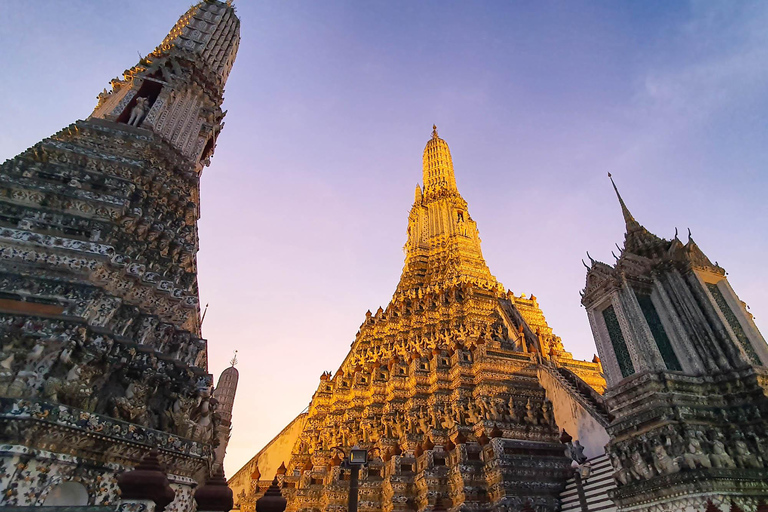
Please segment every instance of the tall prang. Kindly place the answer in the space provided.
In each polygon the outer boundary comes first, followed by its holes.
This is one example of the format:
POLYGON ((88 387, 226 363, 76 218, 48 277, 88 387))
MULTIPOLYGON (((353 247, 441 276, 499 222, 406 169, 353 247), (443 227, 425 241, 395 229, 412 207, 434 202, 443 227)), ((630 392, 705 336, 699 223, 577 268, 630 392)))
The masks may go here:
POLYGON ((207 365, 207 343, 201 338, 196 265, 200 173, 209 163, 223 124, 223 91, 239 46, 239 21, 230 3, 206 0, 194 5, 181 17, 160 45, 101 93, 93 113, 0 165, 0 290, 0 413, 2 488, 0 506, 53 504, 110 505, 117 499, 116 474, 137 464, 150 448, 157 448, 177 496, 169 510, 185 510, 191 506, 191 488, 206 477, 212 463, 218 422, 207 365))
POLYGON ((389 305, 367 314, 344 361, 334 374, 323 373, 299 434, 288 428, 229 480, 241 510, 249 512, 274 475, 265 471, 286 443, 293 442, 293 451, 277 473, 290 511, 308 510, 345 511, 350 473, 341 466, 341 453, 356 445, 368 450, 371 461, 360 473, 360 510, 430 510, 440 501, 455 510, 521 509, 527 506, 538 512, 559 510, 559 494, 573 470, 560 439, 560 427, 565 427, 576 437, 591 436, 591 455, 599 455, 607 439, 605 428, 609 421, 601 407, 600 393, 605 385, 597 362, 574 361, 547 324, 535 298, 518 297, 504 288, 491 273, 482 255, 478 228, 457 188, 449 146, 434 130, 423 155, 423 186, 417 186, 408 222, 404 269, 389 305))
POLYGON ((615 419, 608 429, 611 439, 607 449, 613 465, 617 488, 609 493, 620 511, 665 511, 708 512, 736 510, 751 511, 768 505, 768 422, 768 346, 743 303, 728 283, 725 270, 707 257, 689 235, 685 244, 676 236, 669 241, 652 234, 635 219, 613 183, 626 225, 625 243, 613 266, 592 260, 582 296, 603 365, 608 386, 604 397, 615 419))
POLYGON ((230 362, 230 366, 223 371, 220 376, 213 394, 216 401, 216 412, 219 414, 220 420, 217 430, 218 443, 215 450, 215 463, 219 465, 223 464, 227 446, 230 438, 232 426, 232 415, 239 377, 239 372, 235 367, 237 363, 237 350, 235 354, 230 362))

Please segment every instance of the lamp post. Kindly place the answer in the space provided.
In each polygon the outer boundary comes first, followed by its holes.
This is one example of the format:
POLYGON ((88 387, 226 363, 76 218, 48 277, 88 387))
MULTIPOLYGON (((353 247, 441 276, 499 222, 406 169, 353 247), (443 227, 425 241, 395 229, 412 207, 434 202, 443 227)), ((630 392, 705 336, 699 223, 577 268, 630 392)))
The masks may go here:
POLYGON ((350 480, 348 500, 348 512, 357 512, 358 508, 358 495, 359 473, 360 468, 367 463, 368 453, 366 449, 363 449, 356 445, 350 451, 349 456, 345 455, 343 450, 339 447, 333 448, 342 452, 345 456, 342 464, 342 468, 350 470, 350 480))

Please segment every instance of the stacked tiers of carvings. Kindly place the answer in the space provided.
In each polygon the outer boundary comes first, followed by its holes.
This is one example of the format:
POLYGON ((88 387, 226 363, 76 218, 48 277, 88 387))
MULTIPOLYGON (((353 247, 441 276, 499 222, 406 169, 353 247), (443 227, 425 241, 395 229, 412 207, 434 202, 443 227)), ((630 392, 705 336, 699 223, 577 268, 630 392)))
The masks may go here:
MULTIPOLYGON (((5 397, 3 412, 11 415, 34 400, 75 407, 97 424, 114 418, 201 442, 202 457, 210 458, 216 419, 211 393, 212 379, 207 373, 206 343, 200 336, 196 267, 199 176, 212 154, 224 114, 221 110, 223 87, 234 60, 239 40, 239 23, 232 8, 221 2, 207 1, 192 7, 155 51, 112 83, 112 90, 99 95, 99 103, 88 121, 79 121, 0 166, 0 396, 5 397), (149 80, 158 87, 141 87, 149 80)), ((78 447, 62 441, 55 449, 75 453, 78 447)), ((94 451, 93 456, 109 459, 119 454, 94 451)), ((7 433, 9 439, 24 438, 23 432, 7 433)), ((200 471, 200 461, 188 474, 200 471)), ((28 435, 22 442, 36 444, 28 435)))
MULTIPOLYGON (((542 351, 540 339, 515 305, 515 299, 491 274, 483 258, 477 228, 455 186, 447 144, 435 134, 425 150, 424 193, 418 187, 409 220, 404 272, 388 308, 367 313, 348 355, 335 375, 324 373, 310 405, 307 422, 281 479, 289 510, 345 510, 347 487, 335 448, 358 445, 369 450, 373 460, 361 471, 360 510, 426 510, 441 496, 468 509, 518 509, 530 502, 536 511, 557 510, 558 493, 570 471, 570 460, 563 455, 551 405, 537 379, 537 365, 542 351)), ((240 498, 241 508, 249 511, 266 482, 254 482, 253 495, 240 498)), ((581 363, 584 371, 603 387, 596 363, 581 363)), ((536 305, 539 333, 552 334, 536 305)), ((552 352, 572 361, 572 357, 552 343, 552 352)), ((529 301, 527 313, 534 318, 533 306, 529 301)))
POLYGON ((612 495, 621 510, 690 510, 704 510, 710 498, 727 507, 732 502, 743 509, 753 511, 761 500, 768 500, 768 421, 768 369, 768 346, 751 321, 751 316, 733 294, 752 339, 737 336, 716 304, 705 282, 726 284, 724 270, 705 256, 691 237, 685 245, 676 236, 670 241, 656 237, 635 221, 619 196, 627 225, 626 243, 614 266, 592 260, 582 301, 587 309, 609 383, 605 397, 611 412, 617 417, 608 430, 612 440, 608 447, 619 489, 612 495), (644 320, 634 292, 639 289, 652 296, 682 369, 669 370, 644 320), (611 305, 617 313, 634 373, 625 378, 620 369, 607 330, 600 320, 600 310, 611 305))

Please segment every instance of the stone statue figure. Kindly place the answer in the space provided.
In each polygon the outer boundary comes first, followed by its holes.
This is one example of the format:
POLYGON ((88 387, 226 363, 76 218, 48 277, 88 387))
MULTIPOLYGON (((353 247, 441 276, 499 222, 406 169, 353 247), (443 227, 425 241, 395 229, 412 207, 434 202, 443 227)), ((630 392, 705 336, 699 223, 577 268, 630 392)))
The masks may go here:
POLYGON ((128 124, 132 126, 138 127, 141 122, 148 111, 149 102, 149 98, 139 97, 131 111, 129 120, 128 124))
POLYGON ((631 476, 629 470, 625 468, 618 455, 614 454, 611 454, 611 463, 614 469, 614 477, 617 482, 622 485, 626 485, 631 481, 631 476))
POLYGON ((681 468, 676 460, 670 457, 663 445, 659 444, 654 447, 653 458, 655 468, 660 475, 667 475, 679 472, 681 468))
POLYGON ((441 425, 444 429, 449 430, 453 429, 457 424, 457 423, 453 415, 453 409, 449 406, 444 406, 441 410, 442 416, 441 425))
POLYGON ((424 413, 424 409, 420 407, 417 420, 418 422, 418 429, 419 433, 425 434, 430 431, 429 417, 424 413))
POLYGON ((647 480, 653 477, 653 472, 652 467, 645 462, 641 454, 637 451, 632 453, 631 458, 631 463, 632 463, 630 471, 631 475, 637 480, 647 480))
POLYGON ((467 417, 471 425, 473 425, 477 423, 481 420, 479 407, 477 405, 474 401, 470 400, 467 406, 467 417))
POLYGON ((107 100, 112 94, 112 90, 108 91, 105 87, 102 92, 97 95, 97 108, 104 104, 107 100))
POLYGON ((687 452, 683 454, 683 460, 689 469, 695 469, 699 466, 705 468, 711 468, 712 464, 708 456, 704 452, 698 439, 692 436, 689 440, 687 448, 687 452))
POLYGON ((396 414, 395 417, 393 427, 393 432, 396 438, 400 439, 404 438, 407 434, 406 425, 406 420, 400 414, 396 414))
POLYGON ((510 397, 508 405, 509 409, 509 420, 516 423, 520 422, 520 416, 516 408, 516 404, 515 403, 514 398, 510 397))
POLYGON ((583 445, 581 445, 579 440, 574 440, 569 449, 570 455, 573 460, 580 464, 582 464, 587 461, 587 457, 584 454, 584 449, 583 445))
POLYGON ((145 424, 147 417, 147 411, 146 400, 149 393, 148 386, 142 382, 132 381, 125 390, 125 396, 114 398, 113 403, 113 416, 119 418, 135 423, 141 424, 145 424))
POLYGON ((745 441, 741 439, 737 439, 734 443, 734 448, 735 454, 734 458, 737 465, 743 468, 762 468, 763 466, 759 458, 750 451, 745 441))
POLYGON ((732 469, 736 467, 736 464, 731 456, 727 452, 724 443, 718 439, 713 442, 713 452, 710 456, 710 459, 714 467, 719 468, 727 468, 732 469))
POLYGON ((193 424, 192 423, 189 418, 192 410, 195 406, 196 399, 183 395, 179 395, 176 399, 170 409, 166 411, 166 415, 172 422, 175 428, 175 432, 182 437, 188 437, 193 424))
POLYGON ((464 425, 465 423, 464 414, 464 410, 462 406, 456 402, 452 402, 451 409, 456 422, 459 425, 464 425))
POLYGON ((554 415, 553 415, 551 402, 546 399, 542 405, 542 409, 543 423, 546 425, 555 425, 554 415))
POLYGON ((492 399, 484 399, 484 404, 486 419, 489 420, 495 421, 499 419, 495 401, 492 399))
POLYGON ((441 420, 437 412, 434 407, 430 409, 429 409, 428 413, 430 417, 430 422, 431 428, 437 429, 441 428, 441 420))
POLYGON ((382 419, 382 437, 389 438, 394 438, 392 426, 393 420, 391 416, 383 416, 382 419))
POLYGON ((406 421, 405 419, 406 424, 405 429, 407 434, 413 433, 417 431, 416 416, 412 413, 406 415, 406 421))
POLYGON ((476 402, 475 402, 479 409, 479 414, 481 419, 488 420, 490 416, 489 407, 486 399, 477 396, 476 402))
POLYGON ((538 425, 538 419, 536 416, 535 411, 532 404, 529 398, 526 404, 526 412, 525 421, 533 425, 538 425))
POLYGON ((35 372, 24 370, 22 370, 17 373, 16 377, 7 388, 5 395, 9 397, 22 397, 27 395, 33 391, 34 387, 31 383, 38 376, 35 372))

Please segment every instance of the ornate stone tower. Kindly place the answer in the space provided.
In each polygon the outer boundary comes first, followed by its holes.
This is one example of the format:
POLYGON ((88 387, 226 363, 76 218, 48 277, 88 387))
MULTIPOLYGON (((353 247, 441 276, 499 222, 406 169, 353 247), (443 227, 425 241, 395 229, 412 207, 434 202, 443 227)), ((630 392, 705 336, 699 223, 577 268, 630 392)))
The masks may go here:
POLYGON ((621 511, 691 511, 737 510, 754 511, 761 500, 768 501, 768 437, 766 433, 768 410, 768 347, 747 310, 729 284, 724 269, 709 260, 689 235, 685 245, 676 236, 670 241, 655 236, 637 222, 616 190, 626 225, 625 245, 613 266, 592 260, 582 300, 590 321, 608 384, 606 402, 616 418, 608 430, 612 438, 608 450, 613 462, 618 488, 612 496, 621 511))
POLYGON ((161 44, 100 94, 98 104, 88 120, 78 121, 0 166, 0 341, 0 429, 3 441, 0 458, 3 491, 0 505, 41 505, 59 483, 83 486, 86 504, 109 504, 116 500, 115 473, 136 464, 150 446, 158 448, 177 492, 172 508, 185 510, 191 501, 189 487, 206 475, 212 461, 217 420, 211 405, 212 378, 207 371, 206 341, 201 339, 196 271, 200 173, 209 162, 222 126, 223 90, 239 45, 239 21, 229 3, 207 0, 188 9, 161 44))
POLYGON ((237 362, 236 350, 235 355, 231 361, 231 366, 225 369, 220 376, 213 395, 216 400, 216 411, 221 419, 217 429, 218 444, 215 451, 215 459, 217 464, 222 464, 226 453, 226 449, 230 436, 232 424, 232 413, 237 387, 239 377, 239 373, 235 366, 237 362))
MULTIPOLYGON (((604 385, 597 363, 574 361, 548 327, 535 298, 516 297, 496 280, 483 259, 477 226, 457 188, 449 147, 435 129, 423 153, 423 188, 418 186, 408 220, 405 263, 401 279, 387 308, 366 314, 349 352, 336 374, 323 373, 290 458, 278 473, 290 510, 345 510, 350 474, 340 467, 340 451, 358 445, 369 450, 371 461, 361 474, 360 510, 431 510, 440 498, 455 510, 523 509, 526 505, 539 512, 559 509, 558 495, 572 471, 559 438, 557 412, 542 383, 541 373, 547 373, 547 382, 567 388, 571 398, 559 402, 568 415, 595 392, 585 380, 601 391, 604 385), (562 384, 569 377, 575 385, 562 384)), ((239 496, 241 509, 249 511, 273 475, 264 475, 265 481, 254 483, 251 496, 239 496)), ((584 415, 602 416, 595 400, 584 415)))

